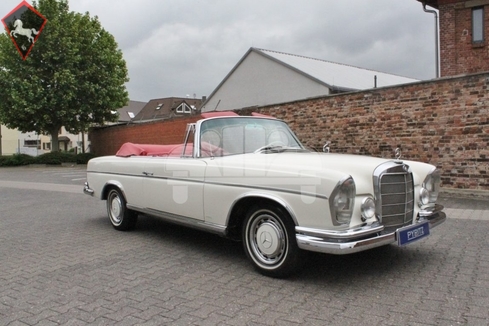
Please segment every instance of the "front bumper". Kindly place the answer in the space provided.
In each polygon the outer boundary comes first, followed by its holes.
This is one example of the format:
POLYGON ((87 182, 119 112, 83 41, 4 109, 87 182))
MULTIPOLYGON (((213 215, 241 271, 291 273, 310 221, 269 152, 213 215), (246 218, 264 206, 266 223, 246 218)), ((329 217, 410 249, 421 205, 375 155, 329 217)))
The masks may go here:
MULTIPOLYGON (((389 244, 397 241, 395 231, 383 234, 381 233, 385 228, 381 225, 370 225, 344 231, 327 231, 300 227, 296 227, 296 238, 299 248, 305 250, 338 255, 354 253, 389 244)), ((443 206, 437 206, 437 209, 429 213, 425 212, 419 215, 419 219, 414 223, 416 224, 428 221, 430 225, 430 229, 440 224, 446 220, 446 215, 442 210, 443 206)))
POLYGON ((93 196, 94 194, 94 190, 90 188, 88 182, 85 182, 83 192, 88 195, 93 196))

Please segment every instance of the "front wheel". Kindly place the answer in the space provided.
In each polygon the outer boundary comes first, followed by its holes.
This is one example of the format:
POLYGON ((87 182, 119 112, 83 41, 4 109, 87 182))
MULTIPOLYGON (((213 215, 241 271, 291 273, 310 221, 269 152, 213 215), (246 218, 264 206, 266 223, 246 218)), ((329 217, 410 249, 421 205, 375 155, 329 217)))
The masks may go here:
POLYGON ((275 277, 285 277, 297 271, 299 264, 300 249, 298 247, 295 236, 295 226, 289 214, 279 207, 266 204, 268 205, 256 206, 252 207, 246 216, 242 233, 244 248, 247 256, 251 261, 256 269, 264 275, 275 277))
POLYGON ((109 191, 107 198, 107 212, 111 223, 116 230, 126 231, 134 229, 137 221, 137 212, 127 209, 126 205, 126 201, 121 191, 116 188, 114 188, 109 191))

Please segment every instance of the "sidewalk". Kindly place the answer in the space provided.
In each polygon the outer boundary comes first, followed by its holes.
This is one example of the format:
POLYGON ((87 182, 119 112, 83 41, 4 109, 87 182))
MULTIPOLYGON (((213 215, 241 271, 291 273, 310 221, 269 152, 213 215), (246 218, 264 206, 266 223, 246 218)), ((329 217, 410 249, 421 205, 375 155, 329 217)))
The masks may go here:
POLYGON ((442 193, 439 198, 438 203, 445 206, 445 211, 449 219, 483 220, 485 221, 489 221, 489 197, 483 196, 475 196, 471 197, 466 195, 453 192, 449 194, 445 193, 442 193))

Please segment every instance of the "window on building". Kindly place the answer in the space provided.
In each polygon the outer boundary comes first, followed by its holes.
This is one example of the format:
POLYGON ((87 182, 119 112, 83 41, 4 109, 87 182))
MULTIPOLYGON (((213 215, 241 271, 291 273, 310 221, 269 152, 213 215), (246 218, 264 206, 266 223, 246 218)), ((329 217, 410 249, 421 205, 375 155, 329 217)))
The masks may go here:
POLYGON ((40 147, 40 140, 33 140, 25 139, 24 142, 24 147, 40 147))
POLYGON ((473 43, 480 43, 484 41, 484 11, 483 7, 477 7, 472 9, 472 39, 473 43))
POLYGON ((191 108, 185 103, 183 103, 179 105, 176 110, 177 113, 187 113, 187 114, 191 113, 191 108))
POLYGON ((43 143, 43 150, 51 150, 51 144, 50 142, 48 143, 43 143))

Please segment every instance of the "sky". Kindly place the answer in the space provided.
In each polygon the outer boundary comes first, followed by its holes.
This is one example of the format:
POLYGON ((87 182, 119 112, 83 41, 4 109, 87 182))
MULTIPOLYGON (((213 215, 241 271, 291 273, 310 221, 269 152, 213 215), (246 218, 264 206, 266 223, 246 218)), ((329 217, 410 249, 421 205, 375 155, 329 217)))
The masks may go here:
MULTIPOLYGON (((146 102, 152 99, 167 97, 184 97, 199 98, 210 95, 213 91, 251 47, 295 54, 423 80, 435 78, 435 19, 433 14, 425 13, 420 2, 412 0, 190 0, 69 0, 70 10, 97 16, 105 29, 113 35, 123 54, 128 69, 130 81, 126 85, 131 100, 146 102)), ((0 18, 4 17, 19 4, 22 0, 0 0, 0 18)))

